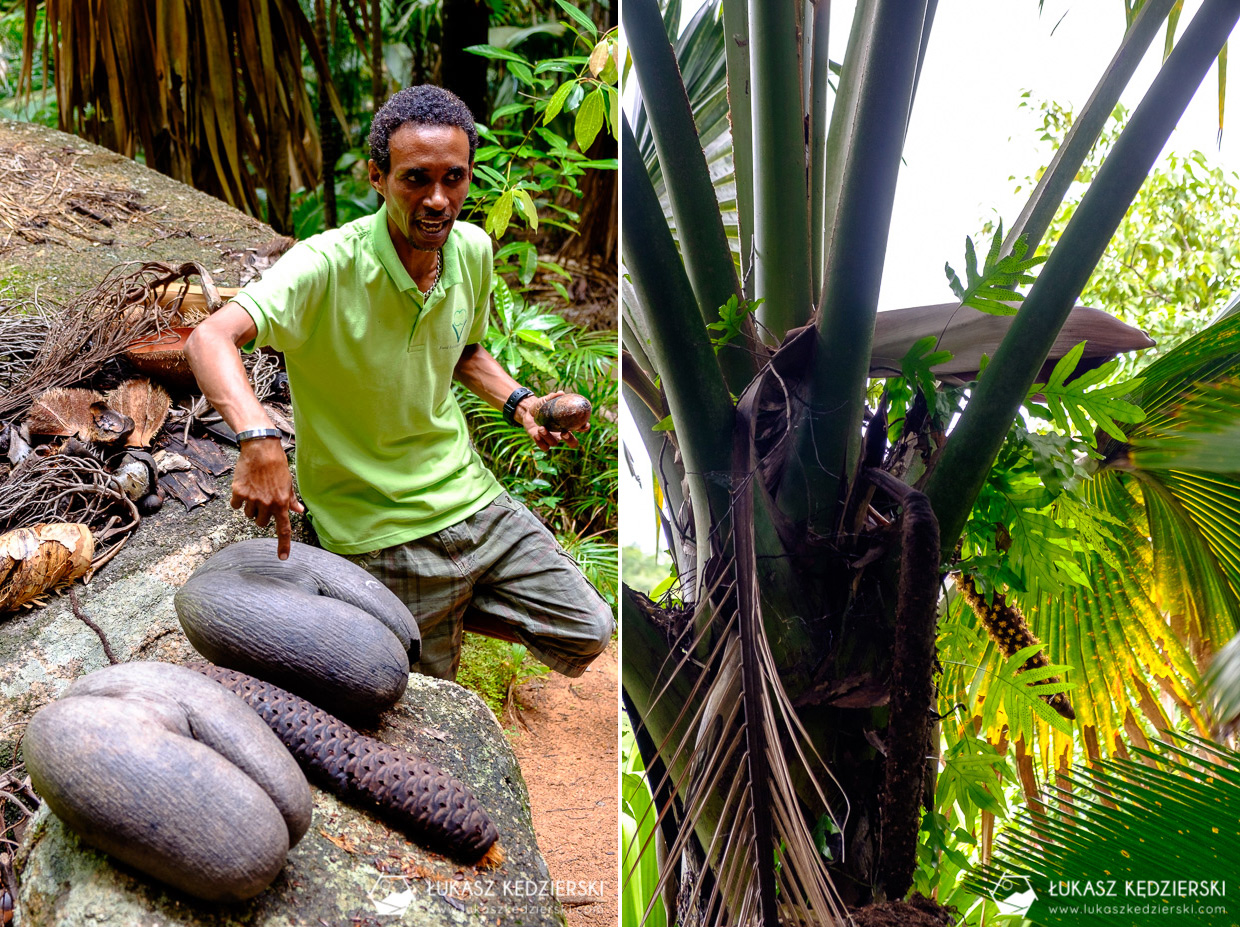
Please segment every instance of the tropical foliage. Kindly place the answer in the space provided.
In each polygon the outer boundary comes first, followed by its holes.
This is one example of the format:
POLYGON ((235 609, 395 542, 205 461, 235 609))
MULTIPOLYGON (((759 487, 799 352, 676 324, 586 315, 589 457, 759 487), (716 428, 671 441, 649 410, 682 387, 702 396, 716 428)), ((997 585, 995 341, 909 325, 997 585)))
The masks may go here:
POLYGON ((1102 927, 1128 927, 1135 921, 1127 906, 1174 910, 1171 914, 1142 914, 1139 922, 1192 925, 1235 921, 1227 916, 1226 879, 1211 879, 1208 874, 1226 872, 1240 850, 1240 753, 1195 736, 1171 736, 1146 748, 1134 748, 1132 758, 1115 758, 1064 773, 1046 802, 1022 813, 1019 823, 1001 836, 993 861, 969 878, 975 891, 1003 900, 1017 894, 1035 898, 1028 914, 1036 923, 1050 925, 1098 924, 1102 927), (1193 889, 1168 889, 1166 872, 1176 871, 1193 889), (1169 896, 1183 899, 1173 906, 1161 901, 1169 896))
POLYGON ((469 419, 477 450, 510 492, 525 501, 548 524, 608 601, 615 605, 618 577, 616 541, 618 432, 616 422, 618 384, 616 372, 617 348, 614 331, 585 332, 512 291, 497 275, 493 291, 495 314, 482 343, 519 380, 542 394, 557 390, 580 393, 590 399, 594 411, 590 430, 578 434, 580 448, 562 446, 545 453, 534 446, 522 428, 506 424, 500 412, 458 385, 457 397, 469 419))
POLYGON ((579 179, 590 170, 614 170, 614 160, 584 154, 603 124, 613 125, 616 93, 615 31, 599 30, 591 16, 607 12, 595 4, 551 3, 506 4, 493 16, 496 46, 488 43, 488 6, 467 0, 398 0, 385 4, 348 0, 320 0, 308 6, 294 0, 259 0, 238 5, 211 0, 93 3, 70 0, 23 0, 0 18, 0 86, 15 98, 15 116, 53 118, 60 127, 112 148, 261 217, 278 231, 302 236, 373 211, 378 203, 365 178, 366 136, 373 111, 391 91, 452 72, 461 83, 483 87, 470 101, 490 143, 482 151, 472 208, 501 238, 514 212, 536 229, 541 211, 549 222, 575 228, 579 179), (495 108, 487 100, 487 62, 445 40, 446 20, 478 19, 475 7, 483 9, 474 51, 508 65, 496 71, 495 108), (20 27, 23 53, 18 73, 10 76, 5 36, 20 27), (522 59, 523 46, 539 57, 522 59))
POLYGON ((1223 320, 1156 360, 1134 380, 1086 346, 1104 327, 1073 328, 1079 339, 1055 343, 1180 115, 1240 14, 1208 0, 1175 42, 1159 76, 1097 167, 1078 176, 1136 64, 1167 22, 1173 3, 1148 0, 1134 15, 1122 46, 1015 222, 956 264, 957 317, 999 312, 1005 334, 965 381, 943 377, 942 321, 918 332, 914 310, 893 370, 871 370, 878 293, 906 124, 933 18, 933 4, 860 3, 830 108, 825 5, 775 4, 709 4, 678 33, 679 4, 632 0, 623 9, 642 105, 623 129, 625 393, 666 499, 667 540, 681 581, 660 603, 624 590, 624 690, 666 838, 661 894, 708 923, 838 923, 846 907, 905 894, 914 883, 947 899, 976 855, 988 858, 1012 788, 1036 802, 1040 785, 1084 759, 1122 758, 1176 724, 1209 731, 1195 695, 1199 669, 1236 630, 1238 480, 1220 460, 1235 448, 1231 379, 1240 369, 1234 322, 1223 320), (1044 262, 1038 249, 1074 181, 1086 186, 1044 262), (943 573, 959 588, 939 611, 943 573))

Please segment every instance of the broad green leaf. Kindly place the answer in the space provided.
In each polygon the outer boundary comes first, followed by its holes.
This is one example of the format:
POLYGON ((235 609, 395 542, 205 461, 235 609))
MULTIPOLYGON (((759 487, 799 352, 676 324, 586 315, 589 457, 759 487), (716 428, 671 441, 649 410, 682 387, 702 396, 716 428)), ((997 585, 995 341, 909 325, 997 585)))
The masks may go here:
POLYGON ((520 63, 528 67, 529 63, 526 59, 516 53, 487 44, 466 47, 464 51, 493 60, 501 60, 520 63))
POLYGON ((611 57, 610 53, 611 45, 610 39, 604 38, 596 44, 589 58, 588 67, 592 76, 599 77, 604 68, 611 57))
POLYGON ((549 377, 555 377, 557 373, 556 369, 550 362, 550 356, 542 351, 538 351, 522 346, 518 346, 517 350, 524 361, 549 377))
POLYGON ((600 88, 586 95, 577 113, 574 128, 574 136, 579 148, 583 153, 589 149, 603 125, 604 118, 605 101, 603 92, 600 88))
POLYGON ((556 0, 557 5, 566 13, 593 38, 597 37, 597 28, 588 15, 566 0, 556 0))
POLYGON ((511 115, 523 112, 530 108, 530 104, 526 103, 512 103, 496 108, 492 114, 492 122, 497 121, 511 115))
POLYGON ((543 116, 543 123, 548 124, 558 116, 570 94, 577 85, 576 81, 567 81, 558 88, 549 101, 543 116))
POLYGON ((525 217, 531 229, 537 232, 538 224, 538 220, 537 209, 529 192, 522 188, 518 188, 514 191, 515 195, 515 204, 525 217))
POLYGON ((488 214, 486 222, 485 229, 497 239, 501 238, 506 232, 511 219, 513 204, 513 193, 511 189, 504 192, 497 200, 488 214))
POLYGON ((542 332, 527 329, 516 332, 517 337, 524 341, 534 344, 548 351, 554 350, 554 343, 542 332))

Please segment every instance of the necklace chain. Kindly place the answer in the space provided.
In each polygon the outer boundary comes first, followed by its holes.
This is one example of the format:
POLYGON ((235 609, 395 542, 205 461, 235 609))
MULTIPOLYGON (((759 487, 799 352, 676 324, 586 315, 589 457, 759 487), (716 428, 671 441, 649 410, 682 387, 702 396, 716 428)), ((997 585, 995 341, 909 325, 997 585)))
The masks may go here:
POLYGON ((422 292, 424 297, 429 296, 439 281, 442 269, 442 249, 436 250, 436 267, 434 277, 429 287, 423 292, 419 285, 419 292, 422 292))

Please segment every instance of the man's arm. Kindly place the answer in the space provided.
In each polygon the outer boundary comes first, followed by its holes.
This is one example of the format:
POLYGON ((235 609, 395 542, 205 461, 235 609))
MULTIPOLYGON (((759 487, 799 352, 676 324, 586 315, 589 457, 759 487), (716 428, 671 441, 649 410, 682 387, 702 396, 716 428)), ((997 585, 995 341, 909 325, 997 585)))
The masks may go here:
MULTIPOLYGON (((249 313, 237 303, 230 302, 199 324, 187 341, 185 353, 204 395, 234 431, 274 427, 252 389, 238 350, 257 335, 257 328, 249 313)), ((286 457, 279 438, 261 438, 241 443, 232 486, 231 507, 244 507, 244 514, 263 528, 274 519, 278 537, 278 557, 286 560, 291 548, 291 528, 289 511, 304 512, 304 508, 296 497, 286 457)))
MULTIPOLYGON (((494 408, 502 409, 509 396, 520 386, 488 351, 478 343, 467 345, 454 370, 454 378, 460 382, 494 408)), ((563 393, 557 392, 544 397, 528 396, 519 403, 514 414, 515 420, 523 426, 533 441, 545 451, 564 442, 573 448, 579 446, 576 437, 570 432, 552 432, 537 424, 533 413, 545 400, 563 393)))

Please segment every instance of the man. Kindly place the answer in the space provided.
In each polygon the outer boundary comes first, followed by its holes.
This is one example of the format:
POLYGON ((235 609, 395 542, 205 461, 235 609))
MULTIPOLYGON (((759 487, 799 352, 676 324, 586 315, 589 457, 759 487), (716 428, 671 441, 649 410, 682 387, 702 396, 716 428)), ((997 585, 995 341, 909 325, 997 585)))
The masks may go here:
POLYGON ((539 520, 503 490, 473 449, 450 383, 454 378, 524 428, 537 446, 578 445, 573 435, 549 432, 534 421, 533 412, 542 400, 520 386, 479 343, 486 329, 493 261, 490 239, 480 228, 457 221, 472 179, 477 134, 472 115, 457 96, 425 84, 398 92, 376 113, 370 135, 369 179, 384 201, 378 213, 296 245, 264 276, 199 325, 187 344, 187 355, 205 395, 238 434, 241 451, 235 470, 231 503, 262 527, 274 521, 282 560, 290 549, 289 511, 302 512, 279 437, 250 387, 238 351, 268 344, 285 354, 298 433, 298 484, 323 547, 354 558, 399 595, 419 622, 422 638, 421 673, 452 679, 457 673, 465 611, 520 640, 550 668, 578 676, 609 642, 614 623, 610 610, 539 520))

